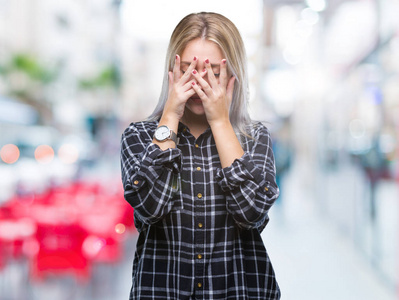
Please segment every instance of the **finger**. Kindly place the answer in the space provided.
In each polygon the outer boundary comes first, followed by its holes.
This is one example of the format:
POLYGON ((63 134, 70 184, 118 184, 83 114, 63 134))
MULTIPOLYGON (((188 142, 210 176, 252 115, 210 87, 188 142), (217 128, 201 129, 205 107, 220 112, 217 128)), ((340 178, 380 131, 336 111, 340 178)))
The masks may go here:
POLYGON ((231 102, 233 95, 235 80, 236 79, 233 75, 228 82, 226 90, 226 95, 230 102, 231 102))
POLYGON ((207 71, 205 67, 202 71, 202 72, 199 73, 202 78, 207 74, 207 71))
POLYGON ((180 56, 178 55, 176 55, 175 62, 173 69, 173 78, 175 83, 177 83, 180 79, 180 56))
POLYGON ((190 89, 185 92, 184 93, 184 97, 186 100, 186 101, 196 93, 196 92, 192 87, 191 89, 192 85, 192 82, 189 82, 190 86, 190 89))
POLYGON ((198 59, 195 55, 191 63, 187 69, 182 77, 183 81, 186 82, 188 81, 191 76, 192 71, 195 70, 198 60, 198 59))
MULTIPOLYGON (((211 95, 212 91, 212 89, 210 85, 203 79, 203 76, 195 70, 193 70, 192 73, 193 76, 196 80, 200 86, 205 92, 207 95, 211 95)), ((205 73, 207 73, 206 71, 205 73)))
POLYGON ((189 90, 192 90, 192 84, 193 82, 196 83, 196 80, 192 80, 183 85, 183 91, 185 92, 189 90))
POLYGON ((169 85, 173 84, 174 78, 174 73, 170 71, 168 72, 169 84, 169 85))
POLYGON ((206 94, 204 92, 199 85, 194 82, 192 82, 192 90, 196 92, 195 93, 199 96, 201 100, 206 100, 208 98, 206 94))
POLYGON ((217 82, 218 83, 216 78, 213 72, 211 64, 208 58, 207 60, 206 58, 205 63, 205 67, 207 71, 208 75, 208 79, 212 88, 216 86, 217 82))
POLYGON ((220 66, 220 74, 219 81, 221 86, 226 87, 228 82, 227 73, 227 63, 226 59, 222 59, 220 66))

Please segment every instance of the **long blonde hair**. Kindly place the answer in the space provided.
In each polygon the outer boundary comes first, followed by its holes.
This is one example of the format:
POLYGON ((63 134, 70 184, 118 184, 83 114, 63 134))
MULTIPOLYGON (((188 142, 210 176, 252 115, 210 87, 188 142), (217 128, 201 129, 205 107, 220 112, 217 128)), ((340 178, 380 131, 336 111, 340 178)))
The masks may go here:
POLYGON ((234 24, 228 18, 216 13, 202 12, 188 15, 181 20, 174 30, 171 36, 167 52, 165 64, 165 69, 161 94, 157 105, 153 113, 149 116, 149 120, 156 120, 161 117, 168 95, 169 87, 168 72, 173 70, 176 54, 181 56, 188 43, 195 39, 199 38, 211 41, 215 43, 219 46, 227 61, 228 72, 236 77, 233 93, 233 97, 230 110, 230 120, 236 132, 248 135, 247 126, 251 121, 248 111, 248 103, 249 93, 247 73, 247 65, 245 49, 240 33, 234 24))

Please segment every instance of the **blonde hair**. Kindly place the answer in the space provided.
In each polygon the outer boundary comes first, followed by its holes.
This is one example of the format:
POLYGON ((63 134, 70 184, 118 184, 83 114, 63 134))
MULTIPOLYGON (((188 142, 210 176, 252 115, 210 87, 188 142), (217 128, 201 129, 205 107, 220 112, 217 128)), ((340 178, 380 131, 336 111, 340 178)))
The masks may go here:
POLYGON ((236 77, 233 93, 233 97, 230 110, 230 121, 237 134, 240 133, 247 135, 247 126, 251 121, 248 111, 248 102, 249 94, 247 72, 247 66, 245 48, 240 34, 237 28, 228 18, 216 13, 201 12, 188 15, 181 20, 172 33, 166 56, 165 69, 161 94, 157 105, 153 113, 149 116, 149 120, 156 120, 161 117, 168 95, 169 87, 168 72, 173 70, 176 54, 181 56, 189 42, 199 38, 216 43, 220 48, 227 61, 228 74, 229 73, 236 77))

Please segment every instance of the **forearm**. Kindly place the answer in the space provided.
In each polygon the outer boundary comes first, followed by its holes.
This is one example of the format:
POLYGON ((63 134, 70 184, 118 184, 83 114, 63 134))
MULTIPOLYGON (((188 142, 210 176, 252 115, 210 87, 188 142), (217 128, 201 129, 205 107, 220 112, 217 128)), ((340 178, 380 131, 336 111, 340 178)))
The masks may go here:
POLYGON ((223 168, 229 167, 235 160, 240 158, 243 156, 244 152, 242 147, 230 122, 226 121, 227 122, 221 122, 210 124, 220 159, 222 167, 223 168))
POLYGON ((248 132, 252 138, 243 136, 244 141, 243 144, 248 146, 243 156, 239 159, 235 160, 230 167, 218 169, 216 179, 222 189, 226 194, 226 208, 240 227, 245 228, 255 228, 263 229, 267 222, 267 215, 269 210, 279 195, 279 190, 275 180, 274 154, 273 156, 271 139, 267 128, 260 124, 256 124, 254 128, 248 132))
POLYGON ((180 180, 179 175, 171 172, 164 172, 161 176, 154 181, 143 183, 145 184, 140 184, 141 180, 147 181, 146 179, 136 180, 131 187, 125 188, 124 196, 127 202, 134 208, 135 212, 140 215, 141 221, 147 224, 152 224, 160 220, 172 210, 172 208, 177 209, 181 209, 183 204, 180 196, 178 195, 180 190, 179 184, 180 180), (141 187, 135 186, 135 183, 141 187))
POLYGON ((265 189, 265 186, 259 185, 253 180, 249 179, 240 186, 228 192, 226 198, 226 208, 240 227, 249 229, 262 226, 268 217, 268 212, 278 196, 278 189, 269 187, 265 189))
POLYGON ((149 224, 158 220, 170 211, 174 207, 179 207, 182 205, 175 202, 176 195, 180 190, 181 152, 179 149, 170 149, 162 151, 155 145, 149 142, 148 136, 149 130, 145 134, 146 139, 140 139, 143 137, 134 131, 129 132, 123 139, 121 153, 121 172, 125 198, 137 212, 140 215, 143 222, 149 224))
MULTIPOLYGON (((222 189, 226 194, 226 208, 240 227, 246 228, 263 227, 267 218, 267 213, 279 194, 278 188, 275 182, 274 173, 261 168, 260 164, 256 165, 257 158, 252 157, 247 151, 242 158, 236 161, 229 167, 219 170, 216 177, 222 189)), ((267 161, 265 156, 264 161, 267 161)))

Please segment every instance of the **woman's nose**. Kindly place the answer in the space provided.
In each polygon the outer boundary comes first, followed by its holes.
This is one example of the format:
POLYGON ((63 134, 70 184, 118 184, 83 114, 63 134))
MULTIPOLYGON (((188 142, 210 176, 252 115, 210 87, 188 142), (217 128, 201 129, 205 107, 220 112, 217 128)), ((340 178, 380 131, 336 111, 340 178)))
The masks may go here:
POLYGON ((200 61, 197 65, 197 70, 200 74, 201 73, 203 72, 205 68, 205 65, 202 61, 200 64, 200 61))
MULTIPOLYGON (((198 63, 196 67, 196 69, 199 74, 203 74, 203 72, 204 72, 206 68, 205 69, 205 64, 203 63, 198 63)), ((206 73, 202 78, 209 83, 208 80, 208 76, 206 73)))

